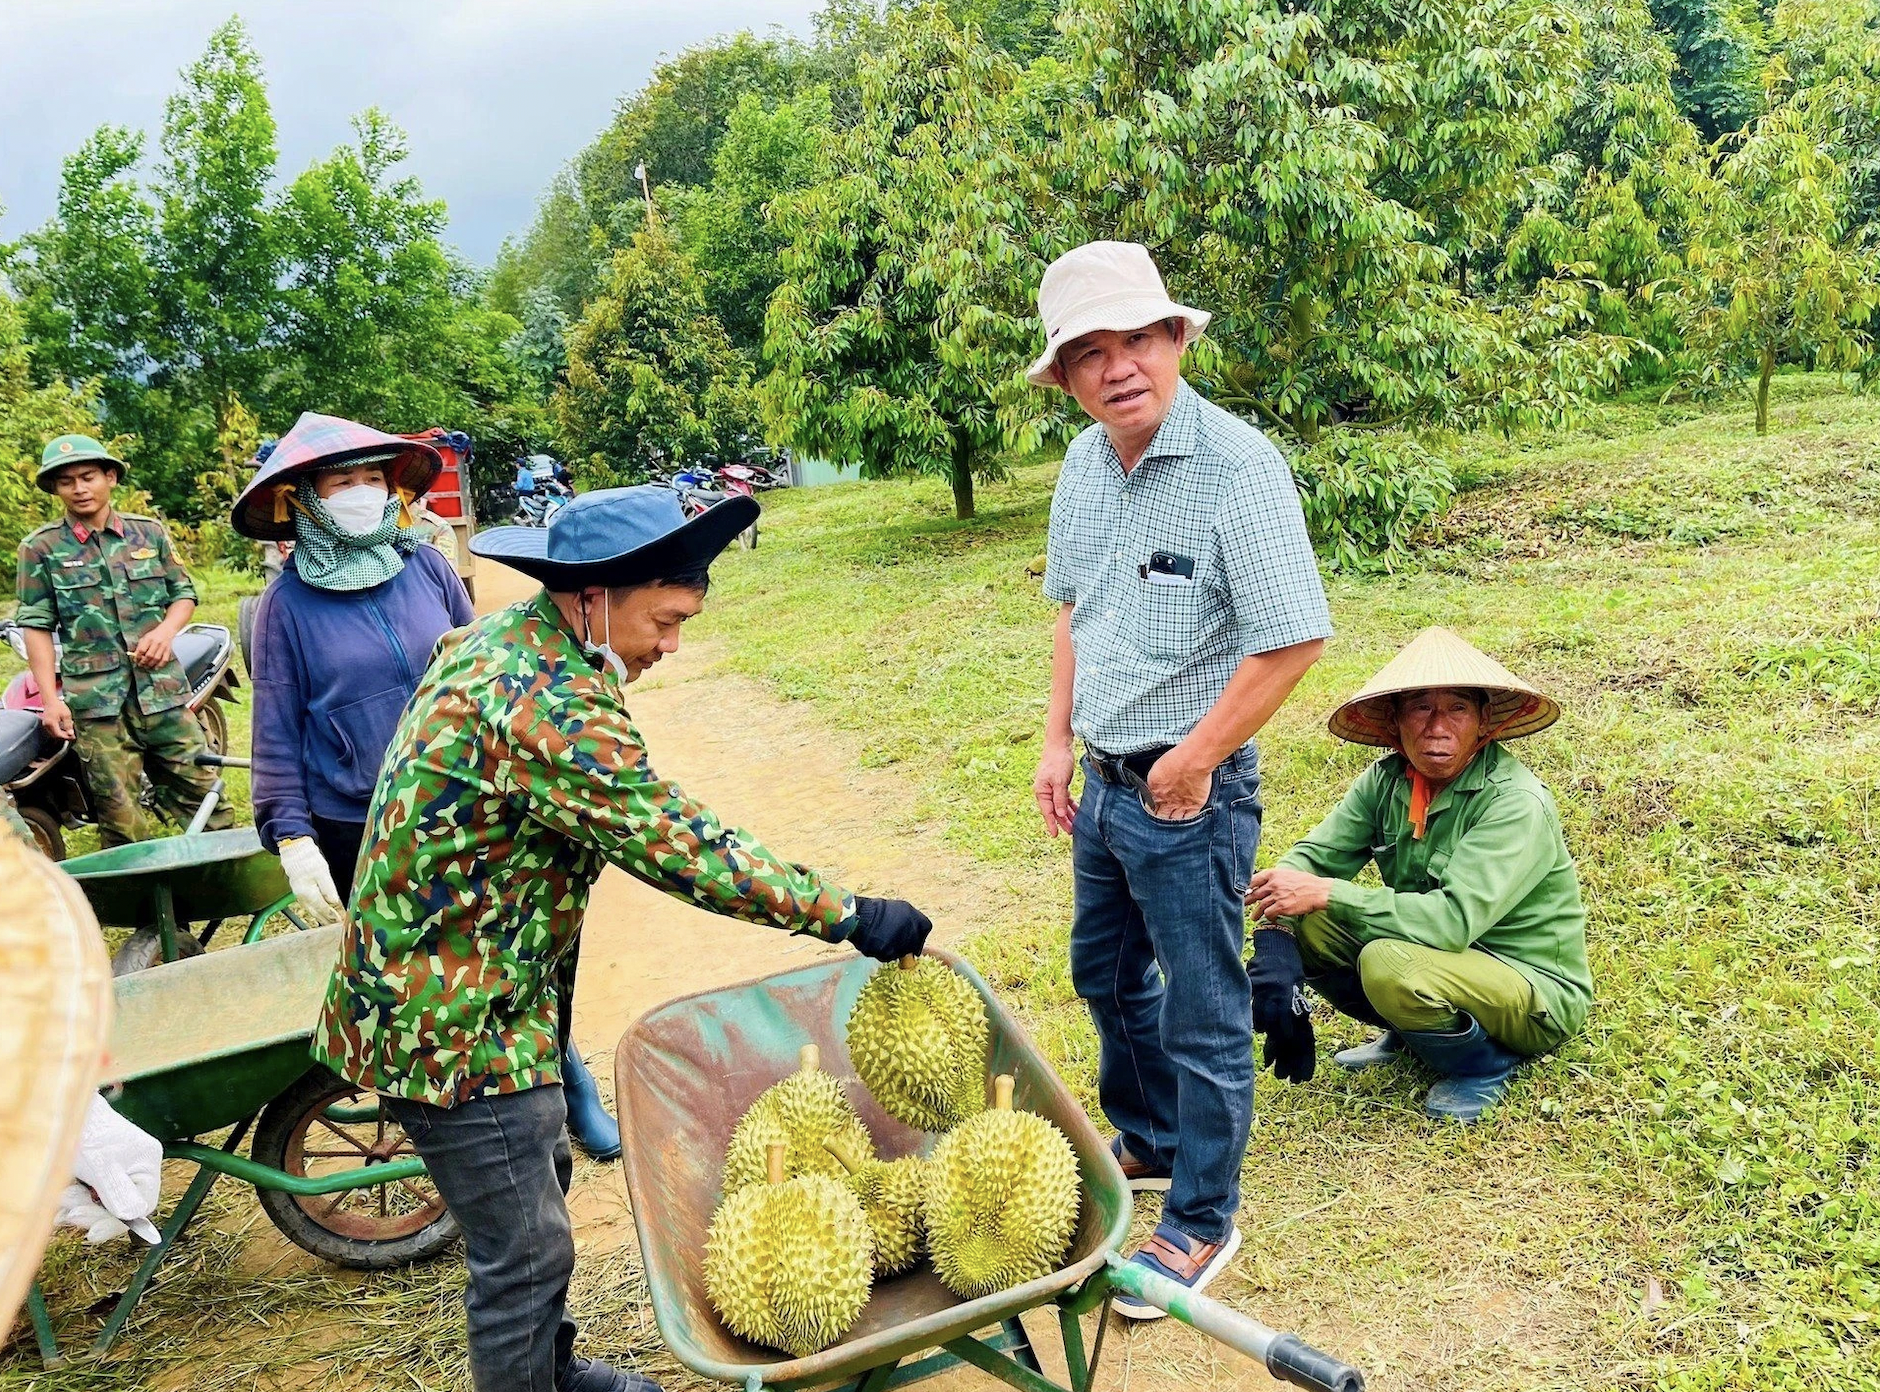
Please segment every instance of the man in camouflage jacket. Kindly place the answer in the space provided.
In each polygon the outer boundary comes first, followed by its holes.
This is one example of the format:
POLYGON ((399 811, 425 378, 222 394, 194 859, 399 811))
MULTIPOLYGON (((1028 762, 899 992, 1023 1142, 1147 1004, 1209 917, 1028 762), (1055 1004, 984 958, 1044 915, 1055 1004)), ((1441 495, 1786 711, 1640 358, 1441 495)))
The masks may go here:
MULTIPOLYGON (((139 803, 142 776, 148 773, 159 807, 184 824, 212 789, 214 775, 193 762, 206 748, 200 725, 187 705, 189 683, 171 645, 194 611, 196 595, 160 521, 114 510, 111 494, 127 468, 90 437, 67 434, 46 445, 35 481, 64 503, 65 517, 28 534, 19 547, 16 621, 25 632, 30 666, 44 699, 42 723, 57 737, 75 742, 105 847, 145 838, 152 831, 139 803)), ((218 808, 209 826, 229 826, 226 808, 218 808)))
POLYGON ((410 1136, 467 1239, 470 1364, 477 1392, 615 1392, 652 1386, 642 1379, 572 1355, 575 1326, 563 1313, 574 1253, 564 1196, 569 1177, 562 1062, 567 1003, 561 995, 592 885, 607 863, 710 911, 853 946, 882 961, 919 951, 932 924, 906 902, 856 897, 812 870, 784 861, 658 776, 624 701, 624 686, 678 646, 680 625, 703 606, 709 560, 756 517, 755 501, 733 498, 687 523, 671 490, 646 486, 587 494, 566 506, 548 528, 499 528, 476 537, 472 548, 543 580, 546 588, 531 599, 445 635, 399 725, 379 774, 348 929, 314 1038, 313 1055, 349 1080, 382 1093, 382 1104, 410 1136))

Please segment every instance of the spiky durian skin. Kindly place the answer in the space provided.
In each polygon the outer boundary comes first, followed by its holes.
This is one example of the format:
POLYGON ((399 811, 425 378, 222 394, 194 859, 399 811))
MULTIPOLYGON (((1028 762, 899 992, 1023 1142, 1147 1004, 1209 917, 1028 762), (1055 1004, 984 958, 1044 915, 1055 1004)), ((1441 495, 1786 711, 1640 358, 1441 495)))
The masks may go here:
POLYGON ((735 1128, 727 1152, 722 1187, 726 1195, 765 1180, 767 1148, 772 1143, 786 1144, 786 1178, 813 1173, 840 1179, 848 1173, 839 1161, 824 1148, 824 1142, 833 1138, 860 1156, 873 1158, 873 1143, 839 1082, 829 1074, 814 1071, 795 1073, 763 1092, 735 1128))
POLYGON ((928 1163, 916 1155, 889 1162, 869 1161, 848 1178, 848 1184, 863 1206, 873 1237, 874 1265, 877 1278, 897 1275, 911 1268, 924 1253, 926 1245, 924 1210, 928 1163))
POLYGON ((727 1327, 744 1338, 803 1357, 827 1347, 851 1328, 868 1301, 872 1280, 872 1234, 860 1202, 844 1183, 822 1175, 806 1175, 777 1184, 754 1185, 728 1195, 713 1217, 707 1240, 703 1272, 708 1296, 727 1327))
POLYGON ((1056 1270, 1074 1232, 1081 1194, 1075 1157, 1068 1140, 1048 1120, 1028 1112, 989 1110, 976 1115, 940 1141, 930 1161, 924 1208, 928 1241, 936 1271, 947 1288, 968 1299, 997 1292, 1056 1270))
POLYGON ((910 970, 887 964, 875 972, 859 993, 847 1024, 849 1054, 866 1088, 890 1115, 915 1129, 942 1133, 984 1109, 989 1031, 984 1004, 970 982, 936 958, 922 957, 910 970))

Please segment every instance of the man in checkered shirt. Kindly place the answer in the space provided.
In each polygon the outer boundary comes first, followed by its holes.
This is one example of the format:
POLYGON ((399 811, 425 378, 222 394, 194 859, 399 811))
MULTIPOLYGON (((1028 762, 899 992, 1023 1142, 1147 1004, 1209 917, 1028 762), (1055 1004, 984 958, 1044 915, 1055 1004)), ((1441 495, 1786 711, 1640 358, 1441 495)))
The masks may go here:
MULTIPOLYGON (((1033 789, 1049 833, 1072 835, 1076 899, 1069 951, 1076 990, 1088 1003, 1100 1037, 1099 1100, 1119 1134, 1114 1149, 1133 1188, 1167 1190, 1162 1223, 1134 1260, 1195 1290, 1209 1283, 1238 1250, 1239 1173, 1251 1126, 1254 1070, 1243 902, 1262 826, 1255 736, 1318 657, 1332 627, 1288 464, 1260 431, 1201 398, 1179 375, 1182 350, 1204 331, 1209 314, 1172 302, 1144 247, 1101 241, 1072 250, 1048 267, 1038 293, 1047 346, 1027 375, 1034 384, 1066 390, 1095 422, 1070 445, 1052 503, 1044 591, 1059 609, 1045 751, 1033 789), (1074 736, 1084 742, 1082 799, 1071 798, 1074 736)), ((1117 1310, 1142 1320, 1162 1312, 1124 1296, 1117 1310)))

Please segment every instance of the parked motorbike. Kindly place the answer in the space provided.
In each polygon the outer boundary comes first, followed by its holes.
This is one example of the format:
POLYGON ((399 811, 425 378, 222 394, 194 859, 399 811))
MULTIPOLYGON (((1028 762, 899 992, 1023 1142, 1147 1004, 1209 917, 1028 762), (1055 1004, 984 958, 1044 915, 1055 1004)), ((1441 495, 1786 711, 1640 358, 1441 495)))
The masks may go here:
MULTIPOLYGON (((716 470, 715 478, 722 496, 738 496, 755 497, 760 472, 749 464, 733 463, 721 466, 716 470)), ((739 544, 744 549, 754 549, 757 543, 757 523, 753 524, 738 535, 739 544)))
MULTIPOLYGON (((48 733, 38 719, 45 702, 30 672, 21 672, 0 692, 0 785, 7 786, 45 855, 55 860, 64 858, 63 830, 97 820, 72 743, 48 733), (25 719, 39 732, 36 736, 25 730, 25 719)), ((200 723, 210 755, 225 756, 229 744, 227 716, 221 706, 234 700, 240 680, 232 665, 235 643, 225 626, 199 623, 187 626, 175 639, 174 654, 183 667, 190 690, 186 704, 200 723)), ((24 634, 13 619, 0 621, 0 633, 24 660, 26 652, 24 634)))
POLYGON ((517 507, 514 521, 515 525, 545 527, 553 518, 574 496, 573 491, 561 483, 552 481, 545 483, 539 482, 533 492, 517 494, 517 507))

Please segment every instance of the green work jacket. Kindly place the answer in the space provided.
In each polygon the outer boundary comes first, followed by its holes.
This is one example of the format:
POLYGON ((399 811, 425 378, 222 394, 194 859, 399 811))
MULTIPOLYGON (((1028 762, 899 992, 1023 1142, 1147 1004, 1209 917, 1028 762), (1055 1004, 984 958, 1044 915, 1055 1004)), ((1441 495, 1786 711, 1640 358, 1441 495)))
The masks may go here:
POLYGON ((1406 758, 1395 752, 1367 769, 1319 826, 1276 862, 1335 880, 1328 909, 1335 921, 1362 940, 1394 939, 1452 952, 1475 948, 1506 962, 1531 983, 1539 1004, 1564 1035, 1579 1030, 1591 1005, 1592 981, 1586 953, 1585 914, 1573 862, 1567 850, 1556 806, 1544 785, 1497 742, 1477 756, 1455 781, 1431 799, 1423 840, 1413 839, 1409 816, 1410 782, 1406 758), (1352 882, 1367 861, 1375 861, 1384 885, 1372 888, 1352 882))
POLYGON ((185 705, 190 692, 183 668, 174 657, 153 670, 138 667, 130 656, 137 643, 163 620, 173 602, 197 597, 162 524, 153 518, 114 512, 108 523, 94 531, 65 519, 40 527, 21 542, 18 556, 16 621, 24 628, 57 632, 60 644, 59 671, 63 696, 74 715, 83 718, 117 717, 133 695, 145 716, 185 705))

